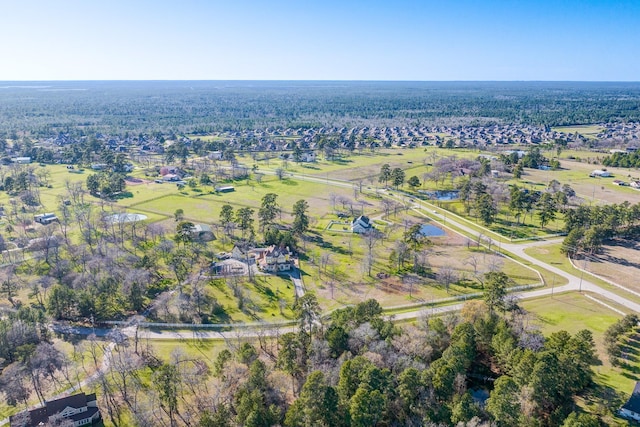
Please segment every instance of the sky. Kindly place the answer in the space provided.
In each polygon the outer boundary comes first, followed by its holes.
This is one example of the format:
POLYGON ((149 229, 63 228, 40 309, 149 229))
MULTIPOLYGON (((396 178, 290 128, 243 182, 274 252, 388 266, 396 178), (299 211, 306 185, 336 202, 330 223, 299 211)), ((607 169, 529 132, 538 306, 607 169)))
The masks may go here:
POLYGON ((353 80, 472 81, 494 80, 523 81, 640 81, 640 0, 227 0, 2 0, 0 10, 0 80, 11 81, 50 80, 353 80))

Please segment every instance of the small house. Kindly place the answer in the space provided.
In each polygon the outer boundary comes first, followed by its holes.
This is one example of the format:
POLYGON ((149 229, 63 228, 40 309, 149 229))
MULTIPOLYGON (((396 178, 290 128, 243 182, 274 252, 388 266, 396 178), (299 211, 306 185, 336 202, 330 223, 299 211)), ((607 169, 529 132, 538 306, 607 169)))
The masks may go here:
POLYGON ((57 216, 53 213, 46 213, 42 214, 39 214, 34 216, 34 221, 39 223, 45 225, 51 224, 53 222, 57 222, 58 220, 57 216))
POLYGON ((162 166, 159 171, 160 175, 164 176, 168 174, 180 175, 180 171, 178 167, 174 166, 162 166))
POLYGON ((166 182, 175 182, 180 181, 180 177, 176 174, 175 174, 170 173, 168 174, 163 175, 162 180, 166 182))
POLYGON ((27 412, 23 412, 10 417, 9 423, 11 427, 32 427, 48 425, 58 425, 60 419, 68 420, 74 427, 91 425, 95 425, 99 423, 101 419, 101 415, 97 403, 96 394, 91 394, 81 393, 54 400, 45 402, 44 406, 27 412))
POLYGON ((246 262, 250 256, 247 248, 241 246, 235 245, 231 252, 231 258, 239 261, 243 261, 246 262))
POLYGON ((32 160, 31 161, 31 157, 17 157, 12 159, 12 162, 20 164, 30 164, 32 160))
POLYGON ((91 165, 91 169, 94 170, 99 171, 104 170, 108 168, 108 165, 104 163, 94 163, 92 164, 91 165))
POLYGON ((363 215, 354 219, 351 224, 351 231, 354 233, 362 234, 374 228, 369 218, 363 215))
POLYGON ((640 422, 640 381, 636 383, 632 394, 625 404, 623 405, 619 411, 620 415, 626 418, 635 420, 640 422))
POLYGON ((210 225, 204 224, 195 224, 191 231, 191 234, 194 240, 201 242, 206 242, 210 241, 215 240, 215 236, 210 225))
POLYGON ((316 152, 314 151, 306 151, 302 153, 301 154, 301 161, 304 162, 311 163, 316 161, 316 152))
POLYGON ((597 170, 592 171, 589 176, 592 177, 601 177, 599 178, 611 177, 613 176, 609 171, 597 169, 597 170))
POLYGON ((225 185, 227 186, 216 186, 215 189, 216 192, 231 192, 235 191, 235 190, 234 186, 230 185, 225 185))
POLYGON ((221 151, 212 151, 208 153, 208 158, 212 160, 222 160, 223 158, 223 152, 221 151))

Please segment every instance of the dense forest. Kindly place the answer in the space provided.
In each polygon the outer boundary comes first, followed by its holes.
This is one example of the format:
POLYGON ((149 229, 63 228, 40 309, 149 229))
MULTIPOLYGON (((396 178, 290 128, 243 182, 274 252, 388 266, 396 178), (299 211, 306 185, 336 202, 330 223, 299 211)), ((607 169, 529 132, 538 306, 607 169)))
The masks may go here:
POLYGON ((54 82, 4 83, 0 88, 0 134, 10 138, 17 133, 28 130, 37 138, 77 129, 88 133, 99 132, 117 134, 147 132, 203 132, 274 127, 367 126, 395 126, 407 124, 466 124, 519 123, 550 126, 618 121, 637 121, 640 117, 640 85, 635 83, 521 82, 253 82, 249 81, 93 82, 54 82))
MULTIPOLYGON (((374 299, 335 311, 327 321, 319 322, 319 307, 314 295, 310 293, 299 299, 295 308, 299 325, 298 332, 283 332, 277 340, 264 337, 252 343, 243 340, 233 341, 209 364, 201 358, 189 356, 179 350, 173 352, 169 361, 161 361, 144 342, 132 342, 112 337, 115 347, 108 373, 99 379, 102 409, 114 425, 135 425, 250 426, 447 426, 599 426, 596 416, 577 412, 573 397, 592 383, 594 373, 590 366, 598 362, 591 333, 584 329, 572 335, 562 330, 545 338, 529 325, 527 313, 512 299, 506 298, 505 283, 508 278, 502 273, 487 273, 484 301, 468 303, 459 315, 424 318, 414 325, 399 327, 381 317, 382 309, 374 299)), ((10 342, 3 356, 17 361, 0 376, 0 387, 11 404, 26 401, 31 385, 37 392, 59 372, 68 370, 69 360, 48 343, 40 322, 29 309, 22 309, 12 317, 12 323, 0 322, 0 330, 9 330, 20 342, 10 342)), ((629 317, 608 332, 611 348, 633 319, 629 317)))

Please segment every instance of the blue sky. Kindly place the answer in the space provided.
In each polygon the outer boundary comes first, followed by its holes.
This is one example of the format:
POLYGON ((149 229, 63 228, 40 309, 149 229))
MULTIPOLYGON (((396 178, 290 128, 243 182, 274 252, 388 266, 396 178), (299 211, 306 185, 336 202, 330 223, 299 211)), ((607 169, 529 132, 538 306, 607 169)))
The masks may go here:
POLYGON ((0 80, 53 80, 150 79, 189 80, 526 80, 640 81, 640 0, 514 0, 421 0, 367 1, 243 0, 224 1, 212 0, 4 0, 0 14, 0 80))

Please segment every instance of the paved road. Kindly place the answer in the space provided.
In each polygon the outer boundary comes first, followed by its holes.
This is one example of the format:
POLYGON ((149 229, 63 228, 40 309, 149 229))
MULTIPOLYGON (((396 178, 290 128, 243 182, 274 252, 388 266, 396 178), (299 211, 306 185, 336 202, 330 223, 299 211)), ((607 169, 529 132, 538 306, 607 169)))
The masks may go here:
MULTIPOLYGON (((558 243, 562 239, 556 239, 547 241, 536 241, 516 244, 512 243, 501 243, 500 248, 502 252, 513 254, 535 265, 539 266, 568 280, 568 284, 555 288, 555 292, 570 291, 586 291, 594 293, 606 298, 628 308, 636 313, 640 313, 640 305, 601 287, 591 282, 583 277, 579 277, 564 271, 551 264, 546 263, 531 256, 526 253, 525 249, 532 247, 558 243)), ((445 224, 452 224, 457 228, 462 230, 469 236, 478 237, 481 233, 471 228, 454 218, 447 216, 445 224)), ((421 204, 420 208, 432 215, 437 219, 444 221, 444 217, 427 206, 421 204)), ((526 292, 526 295, 532 295, 541 296, 551 294, 552 289, 542 289, 537 291, 526 292)))
POLYGON ((305 290, 301 276, 300 271, 298 268, 294 268, 289 275, 293 282, 294 286, 295 293, 297 298, 304 296, 305 292, 305 290))

